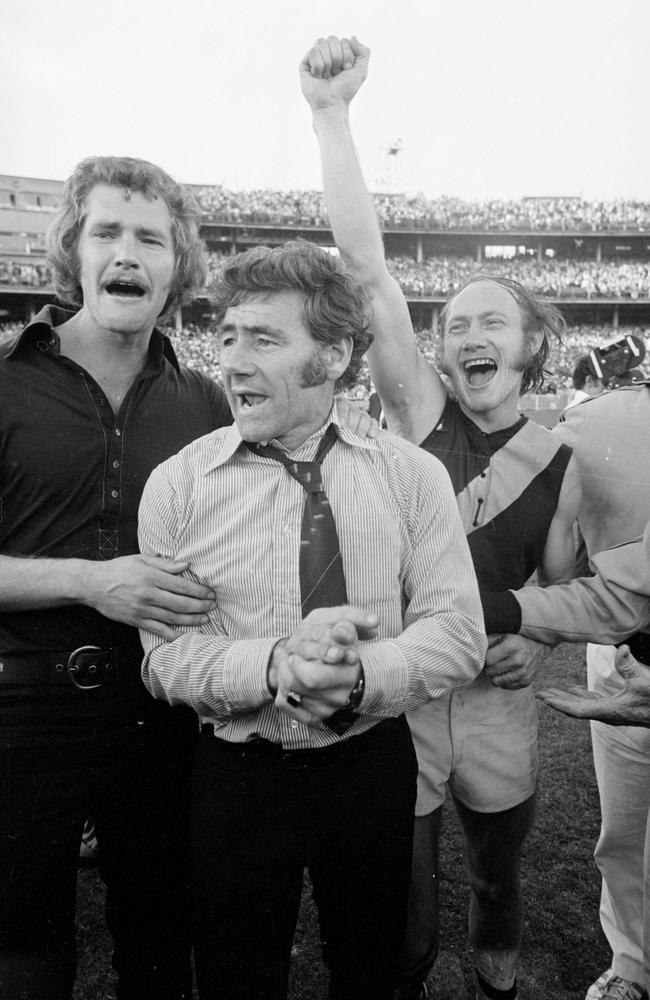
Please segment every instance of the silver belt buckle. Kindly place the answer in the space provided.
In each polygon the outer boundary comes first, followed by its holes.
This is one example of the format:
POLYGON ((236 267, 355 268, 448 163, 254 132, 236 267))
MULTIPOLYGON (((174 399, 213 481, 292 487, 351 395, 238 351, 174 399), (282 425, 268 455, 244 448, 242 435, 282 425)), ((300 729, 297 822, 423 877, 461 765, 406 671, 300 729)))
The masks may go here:
MULTIPOLYGON (((79 681, 75 675, 79 673, 81 669, 77 662, 77 657, 83 653, 100 652, 102 648, 94 645, 87 645, 78 648, 70 654, 67 665, 66 670, 67 675, 72 684, 78 689, 84 691, 96 689, 102 686, 102 682, 85 684, 79 681)), ((99 670, 97 664, 90 663, 84 670, 84 674, 90 675, 97 674, 99 670)))

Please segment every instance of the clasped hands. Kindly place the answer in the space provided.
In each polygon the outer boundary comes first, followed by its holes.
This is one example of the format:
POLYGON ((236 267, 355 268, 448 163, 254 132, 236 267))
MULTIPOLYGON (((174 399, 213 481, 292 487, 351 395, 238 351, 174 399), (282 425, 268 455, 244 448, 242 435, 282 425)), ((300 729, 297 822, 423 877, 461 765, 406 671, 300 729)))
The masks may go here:
POLYGON ((340 607, 317 609, 309 613, 291 635, 277 643, 270 658, 268 672, 268 686, 275 699, 275 705, 280 711, 301 723, 312 726, 320 724, 345 705, 361 674, 361 662, 358 644, 360 640, 375 637, 380 617, 351 606, 340 607))

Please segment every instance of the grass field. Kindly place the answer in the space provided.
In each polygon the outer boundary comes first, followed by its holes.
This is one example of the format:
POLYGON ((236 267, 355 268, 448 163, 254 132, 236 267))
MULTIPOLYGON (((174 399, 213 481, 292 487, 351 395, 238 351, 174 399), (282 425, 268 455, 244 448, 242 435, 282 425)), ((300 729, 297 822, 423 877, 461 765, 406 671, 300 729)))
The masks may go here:
MULTIPOLYGON (((609 952, 598 922, 599 877, 591 857, 599 825, 598 800, 592 766, 588 724, 565 718, 540 704, 540 775, 538 819, 528 843, 522 870, 526 903, 526 928, 519 975, 520 997, 525 1000, 583 1000, 587 987, 609 963, 609 952)), ((439 1000, 463 1000, 474 996, 471 955, 468 949, 465 930, 468 897, 461 840, 452 805, 446 809, 442 854, 442 925, 440 954, 429 982, 431 995, 439 1000)), ((102 929, 103 890, 94 871, 81 871, 79 887, 79 933, 80 971, 74 1000, 112 1000, 109 941, 102 929)), ((292 979, 289 1000, 324 1000, 327 996, 326 977, 321 965, 315 915, 306 884, 294 949, 292 979)), ((563 645, 555 651, 545 670, 543 682, 584 682, 584 647, 563 645)))

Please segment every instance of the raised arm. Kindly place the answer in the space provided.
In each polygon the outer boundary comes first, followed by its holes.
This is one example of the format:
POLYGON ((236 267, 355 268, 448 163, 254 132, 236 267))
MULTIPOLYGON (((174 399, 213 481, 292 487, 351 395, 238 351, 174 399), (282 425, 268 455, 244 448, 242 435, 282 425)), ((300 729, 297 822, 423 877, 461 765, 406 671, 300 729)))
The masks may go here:
POLYGON ((370 297, 372 308, 371 329, 375 339, 368 356, 372 379, 380 396, 389 429, 419 445, 439 419, 446 401, 446 390, 437 373, 418 350, 407 305, 400 287, 387 269, 382 238, 372 199, 365 184, 350 129, 349 106, 367 74, 370 51, 354 37, 348 40, 330 36, 318 40, 302 60, 300 70, 302 91, 312 110, 314 128, 320 147, 325 200, 335 240, 348 271, 364 286, 370 297))

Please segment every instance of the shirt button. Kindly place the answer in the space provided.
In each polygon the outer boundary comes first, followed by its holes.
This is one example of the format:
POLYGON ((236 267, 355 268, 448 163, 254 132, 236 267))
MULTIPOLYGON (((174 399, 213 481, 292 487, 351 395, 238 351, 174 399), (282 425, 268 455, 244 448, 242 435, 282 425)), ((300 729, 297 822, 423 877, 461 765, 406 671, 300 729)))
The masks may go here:
POLYGON ((112 463, 112 467, 115 469, 119 469, 120 465, 120 464, 119 460, 114 460, 112 463))
POLYGON ((293 729, 297 729, 299 725, 299 722, 297 721, 298 720, 292 719, 290 724, 293 729))
POLYGON ((120 435, 121 437, 121 432, 120 428, 115 428, 115 435, 119 437, 120 435))
POLYGON ((111 497, 115 499, 117 499, 119 496, 119 491, 115 489, 111 491, 111 497))

